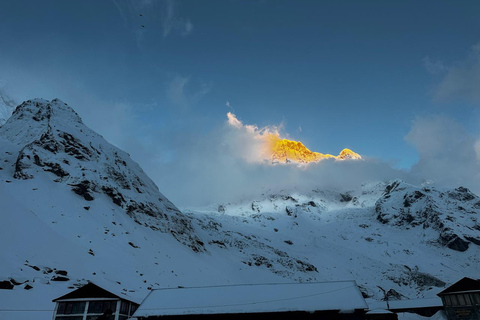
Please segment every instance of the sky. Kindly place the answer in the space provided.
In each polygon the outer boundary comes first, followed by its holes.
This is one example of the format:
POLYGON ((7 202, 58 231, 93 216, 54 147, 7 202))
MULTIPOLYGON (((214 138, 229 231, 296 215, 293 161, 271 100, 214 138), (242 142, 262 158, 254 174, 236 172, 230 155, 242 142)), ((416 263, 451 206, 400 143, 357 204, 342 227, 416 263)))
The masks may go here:
POLYGON ((480 125, 480 1, 257 1, 93 0, 71 1, 0 0, 0 93, 18 102, 36 97, 48 99, 59 98, 74 108, 87 125, 130 154, 174 203, 187 204, 223 200, 254 185, 264 189, 281 188, 294 184, 312 186, 348 180, 355 181, 407 176, 412 182, 433 181, 453 185, 465 184, 479 193, 480 125), (245 125, 256 125, 258 129, 279 128, 283 137, 300 141, 312 151, 336 154, 349 147, 369 161, 355 165, 326 163, 305 168, 270 167, 245 161, 242 153, 252 151, 247 147, 255 137, 227 125, 227 112, 232 112, 245 125))

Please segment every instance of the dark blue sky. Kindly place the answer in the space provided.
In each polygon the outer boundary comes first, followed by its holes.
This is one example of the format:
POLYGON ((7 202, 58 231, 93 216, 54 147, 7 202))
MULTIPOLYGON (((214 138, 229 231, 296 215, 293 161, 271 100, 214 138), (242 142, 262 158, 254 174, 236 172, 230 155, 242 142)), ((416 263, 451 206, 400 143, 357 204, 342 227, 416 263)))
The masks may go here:
POLYGON ((417 150, 403 140, 418 117, 441 114, 460 123, 468 134, 478 137, 479 133, 480 49, 480 1, 167 1, 143 0, 85 1, 2 1, 0 12, 0 83, 5 91, 18 101, 36 96, 51 99, 59 97, 74 107, 89 125, 119 146, 134 154, 139 144, 145 149, 160 148, 163 152, 158 161, 169 161, 175 157, 177 144, 223 125, 228 111, 233 111, 245 124, 276 125, 283 123, 290 138, 301 141, 313 151, 336 154, 346 146, 366 156, 394 162, 396 167, 409 168, 418 160, 417 150))

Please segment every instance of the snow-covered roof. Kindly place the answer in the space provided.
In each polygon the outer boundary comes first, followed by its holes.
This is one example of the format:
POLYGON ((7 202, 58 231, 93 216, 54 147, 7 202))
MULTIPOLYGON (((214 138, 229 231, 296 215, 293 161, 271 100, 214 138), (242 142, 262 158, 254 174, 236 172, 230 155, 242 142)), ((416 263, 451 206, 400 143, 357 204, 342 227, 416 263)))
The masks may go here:
POLYGON ((309 312, 327 310, 340 310, 367 309, 368 307, 355 281, 338 281, 334 282, 272 284, 236 285, 202 287, 174 288, 153 290, 142 303, 133 316, 137 317, 196 314, 218 314, 305 311, 309 312))
POLYGON ((376 301, 368 303, 370 310, 381 309, 387 309, 391 310, 406 309, 422 308, 437 307, 443 307, 442 300, 438 297, 430 297, 426 298, 415 299, 403 300, 390 300, 388 303, 389 309, 386 301, 376 301))
POLYGON ((442 300, 438 297, 433 297, 429 298, 416 299, 404 300, 395 300, 389 301, 390 309, 390 310, 401 309, 419 308, 438 307, 442 307, 443 305, 442 300))

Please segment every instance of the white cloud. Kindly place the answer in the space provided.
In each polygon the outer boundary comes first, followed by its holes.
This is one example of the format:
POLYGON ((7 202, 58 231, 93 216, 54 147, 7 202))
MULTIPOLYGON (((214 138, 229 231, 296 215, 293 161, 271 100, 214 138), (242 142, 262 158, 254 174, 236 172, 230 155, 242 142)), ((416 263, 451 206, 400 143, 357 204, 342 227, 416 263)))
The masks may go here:
POLYGON ((443 62, 444 61, 437 60, 435 61, 431 60, 429 56, 427 56, 422 60, 424 66, 429 73, 434 74, 438 74, 446 72, 448 69, 443 62))
POLYGON ((438 63, 430 63, 430 70, 438 70, 443 68, 446 73, 434 91, 434 100, 441 102, 455 100, 465 101, 477 106, 480 105, 480 44, 473 46, 466 59, 457 62, 451 66, 446 67, 438 63))
POLYGON ((181 18, 176 15, 176 5, 175 1, 171 0, 164 0, 160 15, 161 19, 161 23, 163 28, 163 37, 165 38, 175 31, 179 33, 183 36, 186 36, 192 33, 193 29, 193 25, 189 19, 181 18))
POLYGON ((334 161, 327 160, 302 166, 288 165, 272 165, 267 161, 259 161, 262 150, 263 138, 267 132, 275 132, 279 127, 259 128, 253 125, 245 125, 230 113, 223 126, 217 127, 206 133, 193 132, 166 132, 155 141, 161 141, 162 147, 158 146, 160 151, 175 150, 174 158, 167 162, 149 163, 147 170, 163 192, 175 203, 180 206, 193 205, 202 205, 222 202, 237 201, 243 198, 250 198, 265 193, 292 192, 298 191, 309 192, 317 188, 329 188, 352 189, 365 182, 378 181, 386 181, 396 178, 406 179, 406 173, 393 169, 388 165, 375 160, 355 161, 334 161))
POLYGON ((472 136, 466 133, 463 127, 458 123, 452 119, 442 116, 428 116, 415 119, 411 130, 404 139, 417 149, 419 156, 419 161, 412 167, 410 176, 418 182, 428 180, 432 180, 441 185, 452 187, 463 185, 470 188, 476 192, 480 192, 480 181, 479 142, 472 136))

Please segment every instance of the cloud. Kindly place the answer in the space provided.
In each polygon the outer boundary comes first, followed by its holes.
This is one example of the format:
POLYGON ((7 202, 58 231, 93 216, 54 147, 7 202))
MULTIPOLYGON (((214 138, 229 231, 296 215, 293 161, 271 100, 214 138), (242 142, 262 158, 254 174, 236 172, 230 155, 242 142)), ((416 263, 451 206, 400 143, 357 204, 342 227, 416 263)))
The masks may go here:
POLYGON ((445 66, 440 62, 432 62, 428 59, 425 63, 427 70, 438 72, 444 70, 445 74, 437 86, 434 91, 434 100, 438 102, 443 102, 457 100, 468 102, 476 106, 480 106, 480 44, 473 46, 468 55, 464 60, 457 62, 451 66, 445 66))
POLYGON ((211 89, 211 84, 204 82, 200 81, 194 84, 191 83, 191 76, 184 77, 177 74, 171 81, 168 86, 166 91, 166 95, 169 100, 175 105, 179 107, 181 111, 187 111, 201 100, 211 89))
POLYGON ((426 56, 422 61, 424 66, 429 73, 434 74, 440 74, 445 72, 448 71, 448 67, 442 62, 444 61, 437 60, 435 61, 431 60, 429 56, 426 56))
POLYGON ((190 131, 166 132, 160 134, 156 141, 160 141, 157 147, 159 152, 167 152, 174 157, 164 162, 148 162, 146 170, 159 186, 160 190, 176 204, 180 206, 204 205, 214 203, 223 203, 245 199, 251 199, 265 193, 294 192, 310 192, 316 188, 348 190, 356 188, 363 183, 375 181, 386 181, 397 178, 406 179, 405 172, 393 169, 388 164, 372 159, 361 161, 336 161, 332 159, 301 166, 293 165, 273 165, 267 161, 259 161, 262 150, 262 137, 267 134, 281 132, 281 126, 273 126, 262 128, 252 125, 245 125, 230 113, 223 125, 211 129, 209 132, 201 133, 195 130, 190 131))
POLYGON ((11 114, 18 104, 6 93, 6 89, 4 87, 0 87, 0 126, 4 124, 8 119, 11 115, 11 114))
POLYGON ((258 161, 258 155, 261 150, 262 133, 282 132, 278 125, 265 128, 244 124, 232 114, 228 114, 224 124, 201 134, 197 131, 164 132, 156 141, 167 141, 168 146, 162 143, 156 147, 169 154, 169 161, 149 163, 146 171, 150 173, 160 188, 173 202, 182 207, 251 200, 263 194, 285 192, 310 192, 315 189, 352 190, 365 183, 399 179, 418 185, 427 181, 434 182, 436 186, 452 188, 460 186, 469 187, 473 192, 480 193, 480 140, 468 134, 461 125, 454 120, 443 116, 418 117, 414 120, 410 131, 404 139, 418 150, 419 160, 409 171, 395 169, 385 162, 367 157, 362 161, 338 161, 328 159, 306 165, 273 165, 266 161, 258 161))
POLYGON ((435 115, 437 116, 419 117, 414 120, 411 130, 404 139, 416 148, 419 155, 419 161, 411 168, 410 177, 418 183, 427 180, 432 180, 442 186, 448 186, 452 187, 462 185, 470 188, 476 192, 480 192, 480 140, 466 133, 463 127, 454 120, 446 117, 435 115))

